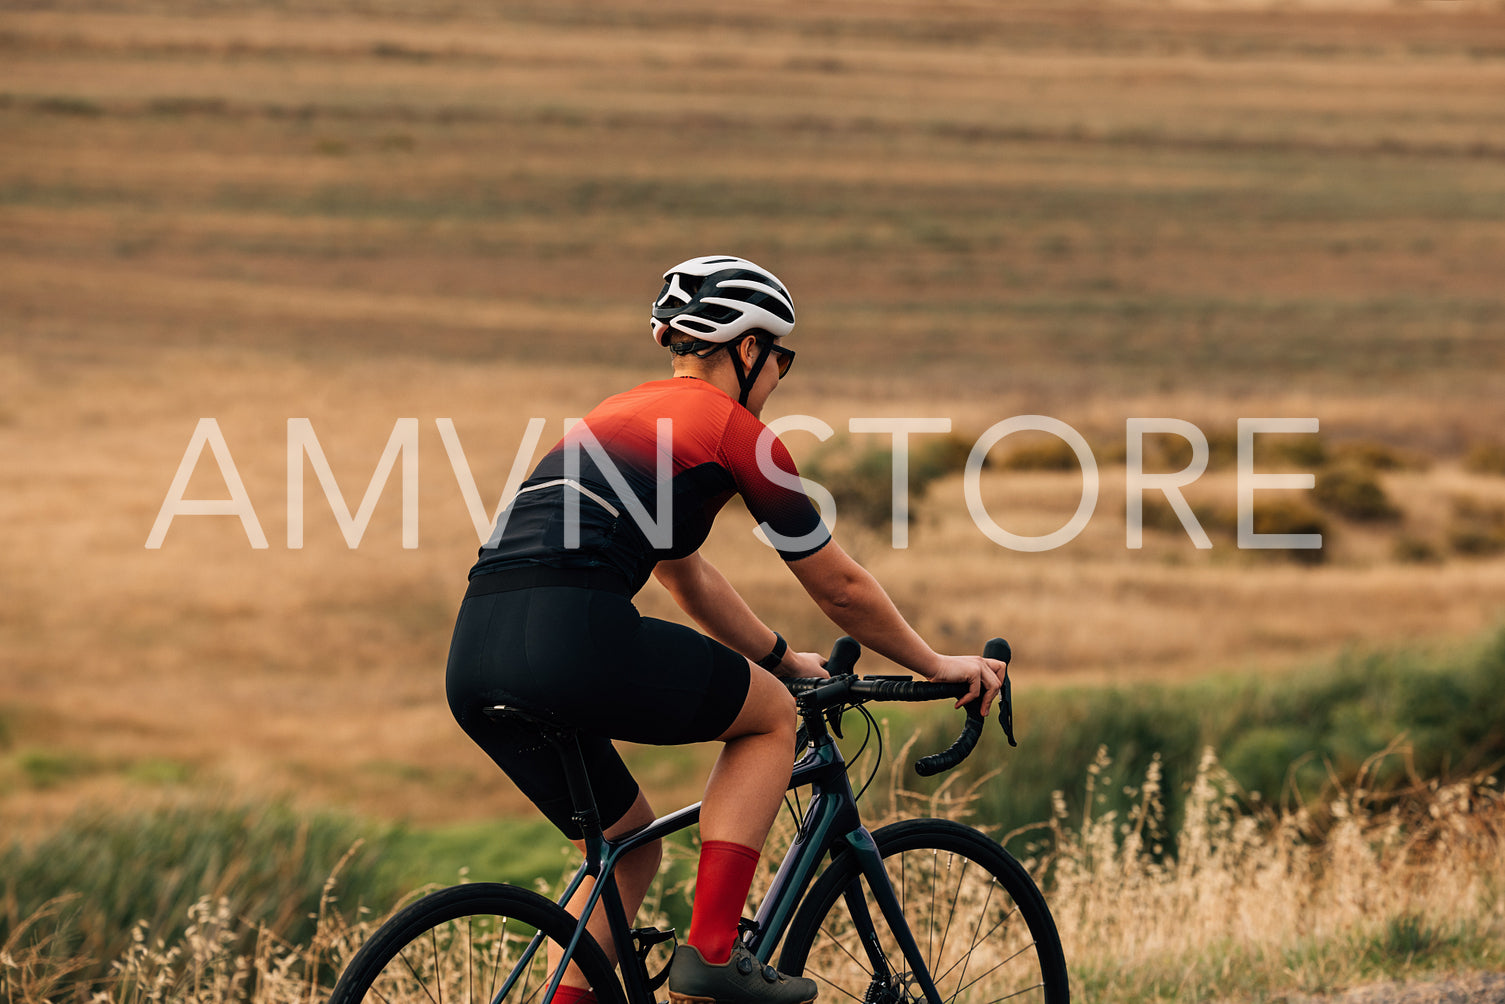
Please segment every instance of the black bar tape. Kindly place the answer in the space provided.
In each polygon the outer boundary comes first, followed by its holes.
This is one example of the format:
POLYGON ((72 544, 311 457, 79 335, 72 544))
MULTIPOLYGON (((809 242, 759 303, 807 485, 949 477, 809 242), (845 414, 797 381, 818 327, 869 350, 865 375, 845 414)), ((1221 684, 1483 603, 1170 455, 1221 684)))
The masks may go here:
POLYGON ((973 705, 968 705, 966 723, 961 734, 950 748, 915 761, 914 769, 921 777, 929 777, 950 770, 964 760, 974 749, 981 735, 983 727, 983 718, 973 705))

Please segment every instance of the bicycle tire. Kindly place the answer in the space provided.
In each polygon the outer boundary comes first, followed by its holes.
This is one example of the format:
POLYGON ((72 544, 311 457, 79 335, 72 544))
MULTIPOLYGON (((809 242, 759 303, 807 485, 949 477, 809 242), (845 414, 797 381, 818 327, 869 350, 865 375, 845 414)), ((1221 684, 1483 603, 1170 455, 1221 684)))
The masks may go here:
MULTIPOLYGON (((389 918, 355 955, 331 994, 331 1004, 381 1004, 498 1002, 497 992, 536 933, 562 946, 573 936, 577 921, 561 906, 527 889, 496 883, 478 883, 450 887, 424 896, 389 918)), ((611 964, 595 940, 585 933, 572 958, 588 979, 600 1004, 624 1004, 622 991, 611 964)), ((504 999, 509 1004, 534 1004, 542 1000, 548 984, 546 945, 540 945, 517 984, 504 999)))
MULTIPOLYGON (((1001 1000, 1069 1004, 1067 969, 1057 929, 1042 895, 1022 865, 995 842, 976 830, 949 820, 916 819, 884 826, 873 835, 903 910, 943 1001, 982 1004, 1001 1000)), ((867 1004, 918 1004, 926 998, 914 982, 850 851, 838 854, 810 889, 791 926, 778 965, 781 972, 816 979, 825 1004, 849 999, 867 1004), (893 976, 887 983, 875 979, 869 958, 861 946, 843 895, 849 887, 861 890, 893 976)))

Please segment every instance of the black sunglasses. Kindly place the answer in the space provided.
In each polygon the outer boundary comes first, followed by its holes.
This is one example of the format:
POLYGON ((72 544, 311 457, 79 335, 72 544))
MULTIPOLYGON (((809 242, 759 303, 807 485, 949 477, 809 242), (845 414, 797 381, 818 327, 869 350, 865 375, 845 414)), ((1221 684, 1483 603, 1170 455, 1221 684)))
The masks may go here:
POLYGON ((766 342, 767 350, 773 354, 779 377, 781 380, 788 372, 792 366, 796 353, 792 350, 772 342, 766 342))

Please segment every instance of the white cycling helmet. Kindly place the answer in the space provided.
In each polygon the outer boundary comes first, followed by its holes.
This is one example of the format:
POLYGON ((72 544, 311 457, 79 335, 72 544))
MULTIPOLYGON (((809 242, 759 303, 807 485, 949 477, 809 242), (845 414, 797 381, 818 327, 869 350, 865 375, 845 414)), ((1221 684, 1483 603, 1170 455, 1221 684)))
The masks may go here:
POLYGON ((771 273, 748 260, 732 256, 710 256, 691 259, 673 267, 664 274, 665 285, 653 305, 651 323, 653 337, 660 346, 668 346, 674 332, 682 332, 706 343, 728 343, 748 333, 763 331, 776 338, 785 336, 794 328, 795 316, 791 298, 781 282, 771 273))

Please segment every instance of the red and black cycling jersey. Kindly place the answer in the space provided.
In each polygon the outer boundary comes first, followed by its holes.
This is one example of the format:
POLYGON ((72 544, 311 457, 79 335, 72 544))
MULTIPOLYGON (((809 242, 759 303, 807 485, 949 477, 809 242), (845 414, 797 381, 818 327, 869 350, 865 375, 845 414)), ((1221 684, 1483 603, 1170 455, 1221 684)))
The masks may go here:
POLYGON ((609 569, 622 575, 635 593, 647 581, 657 561, 688 556, 705 542, 718 511, 737 494, 784 560, 795 560, 820 550, 832 537, 801 484, 789 451, 754 415, 713 384, 694 378, 673 378, 646 383, 603 401, 549 451, 501 514, 470 576, 530 565, 570 569, 609 569))

